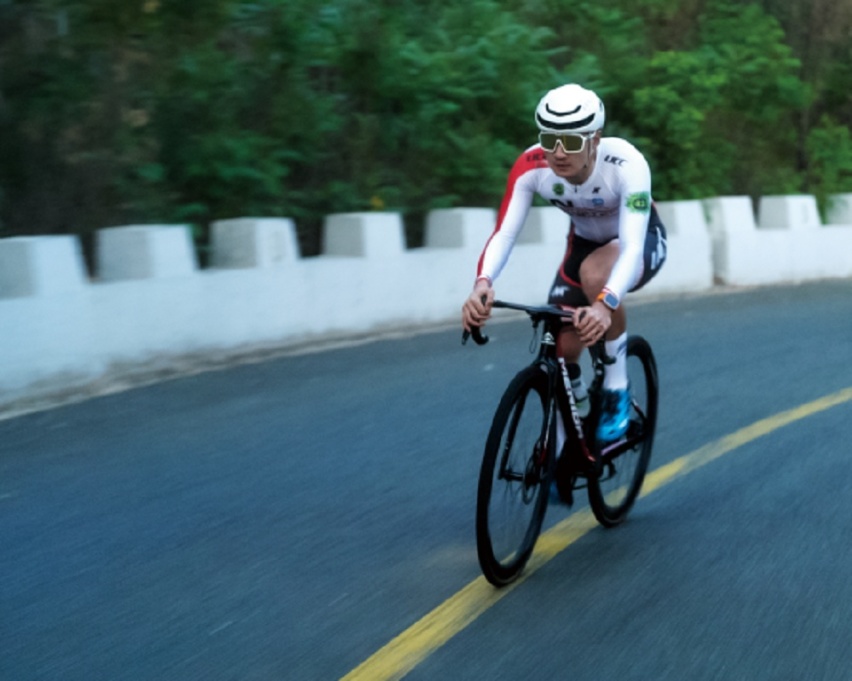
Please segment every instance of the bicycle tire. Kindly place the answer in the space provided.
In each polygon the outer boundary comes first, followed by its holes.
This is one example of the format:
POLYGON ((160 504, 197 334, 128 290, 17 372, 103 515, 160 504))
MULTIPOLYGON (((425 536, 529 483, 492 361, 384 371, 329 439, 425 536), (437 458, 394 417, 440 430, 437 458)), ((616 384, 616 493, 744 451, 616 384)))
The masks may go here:
POLYGON ((532 366, 518 373, 510 383, 503 395, 493 418, 482 460, 478 484, 476 522, 477 553, 483 574, 491 584, 501 587, 511 583, 520 575, 530 557, 540 532, 548 501, 548 487, 552 476, 553 446, 555 439, 555 421, 547 416, 553 412, 553 400, 548 395, 548 376, 539 366, 532 366), (500 502, 515 507, 507 514, 498 513, 500 502))
POLYGON ((652 453, 658 406, 658 378, 655 358, 648 342, 640 336, 629 336, 627 348, 627 360, 632 404, 627 438, 635 441, 635 446, 628 448, 609 462, 604 461, 595 475, 588 479, 588 493, 590 506, 598 522, 605 527, 613 527, 622 523, 626 518, 640 492, 652 453))

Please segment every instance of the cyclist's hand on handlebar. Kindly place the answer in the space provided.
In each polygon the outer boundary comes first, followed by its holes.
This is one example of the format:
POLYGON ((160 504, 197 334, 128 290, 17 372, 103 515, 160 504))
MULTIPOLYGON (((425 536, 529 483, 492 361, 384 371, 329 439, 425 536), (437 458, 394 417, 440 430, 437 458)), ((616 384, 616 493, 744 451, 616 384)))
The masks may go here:
POLYGON ((575 313, 574 318, 574 326, 578 336, 582 343, 586 346, 590 346, 602 338, 609 328, 611 324, 611 311, 599 301, 590 306, 578 308, 575 313))
POLYGON ((463 326, 466 331, 471 331, 473 327, 479 327, 483 326, 491 314, 492 304, 494 300, 494 292, 487 281, 483 279, 477 282, 472 292, 462 307, 462 322, 463 326))

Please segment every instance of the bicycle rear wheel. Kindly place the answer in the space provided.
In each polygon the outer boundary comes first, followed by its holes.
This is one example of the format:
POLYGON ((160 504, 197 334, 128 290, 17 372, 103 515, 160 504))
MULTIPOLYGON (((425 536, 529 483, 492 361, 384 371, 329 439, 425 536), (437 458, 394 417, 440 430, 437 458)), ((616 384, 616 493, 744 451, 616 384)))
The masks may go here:
POLYGON ((656 363, 650 346, 644 338, 631 335, 628 339, 627 360, 631 399, 630 422, 627 434, 621 441, 609 444, 600 451, 601 463, 597 476, 590 476, 588 487, 590 505, 597 520, 605 527, 614 527, 625 520, 639 493, 647 470, 652 451, 656 422, 658 398, 658 383, 656 363))
POLYGON ((519 372, 506 389, 493 419, 484 453, 479 476, 476 519, 476 531, 478 556, 483 575, 495 586, 505 586, 516 579, 528 561, 540 532, 547 504, 553 446, 555 441, 554 419, 547 417, 552 410, 552 401, 548 397, 547 375, 537 365, 519 372))

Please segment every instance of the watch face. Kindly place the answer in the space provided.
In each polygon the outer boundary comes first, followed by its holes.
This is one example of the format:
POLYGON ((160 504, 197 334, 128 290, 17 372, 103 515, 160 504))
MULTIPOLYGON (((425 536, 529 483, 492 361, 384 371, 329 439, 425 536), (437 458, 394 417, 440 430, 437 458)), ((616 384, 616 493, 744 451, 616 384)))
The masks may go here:
POLYGON ((604 295, 603 300, 604 304, 611 309, 614 310, 618 307, 620 301, 616 295, 610 292, 608 292, 604 295))

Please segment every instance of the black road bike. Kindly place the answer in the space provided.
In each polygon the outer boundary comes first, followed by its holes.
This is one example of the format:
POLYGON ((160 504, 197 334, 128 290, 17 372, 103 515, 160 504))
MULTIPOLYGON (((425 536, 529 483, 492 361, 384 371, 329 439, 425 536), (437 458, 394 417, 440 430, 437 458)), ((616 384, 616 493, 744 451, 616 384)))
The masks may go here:
MULTIPOLYGON (((649 342, 637 335, 628 336, 627 357, 631 402, 629 426, 626 435, 616 442, 597 443, 595 435, 602 412, 604 366, 615 361, 606 356, 603 341, 589 348, 593 377, 588 389, 590 407, 587 415, 581 418, 564 362, 557 355, 556 342, 560 328, 572 322, 571 312, 554 306, 530 306, 495 300, 493 306, 527 312, 536 331, 540 330, 538 354, 532 364, 521 370, 509 383, 496 410, 487 439, 479 475, 476 520, 477 553, 483 574, 494 586, 505 586, 518 578, 530 557, 542 527, 553 480, 563 503, 572 504, 574 491, 586 488, 591 509, 600 524, 611 528, 623 522, 639 494, 652 452, 658 404, 658 380, 655 360, 649 342), (556 451, 557 419, 561 419, 566 437, 560 453, 556 451)), ((489 339, 476 328, 472 334, 464 333, 463 343, 471 334, 475 342, 483 346, 489 339)))

